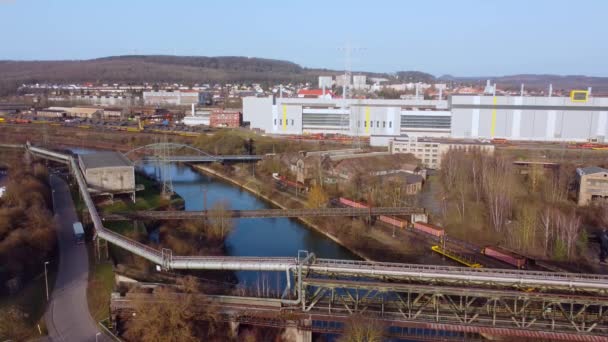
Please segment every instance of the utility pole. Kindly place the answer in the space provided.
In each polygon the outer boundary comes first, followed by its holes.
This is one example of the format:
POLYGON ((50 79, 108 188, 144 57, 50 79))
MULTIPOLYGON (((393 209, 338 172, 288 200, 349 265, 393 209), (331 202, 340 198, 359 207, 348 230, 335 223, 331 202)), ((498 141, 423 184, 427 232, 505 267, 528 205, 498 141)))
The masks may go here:
POLYGON ((49 263, 50 262, 46 261, 44 263, 44 270, 45 280, 46 296, 47 302, 49 299, 49 292, 48 281, 47 270, 47 266, 49 263))

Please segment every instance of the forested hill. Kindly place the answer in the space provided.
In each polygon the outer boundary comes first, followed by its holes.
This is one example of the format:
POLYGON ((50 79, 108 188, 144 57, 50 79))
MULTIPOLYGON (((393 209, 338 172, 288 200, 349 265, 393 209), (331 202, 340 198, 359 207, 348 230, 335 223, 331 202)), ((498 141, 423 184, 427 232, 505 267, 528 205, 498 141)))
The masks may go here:
POLYGON ((42 61, 0 61, 0 80, 6 84, 41 82, 60 82, 64 83, 79 82, 126 82, 130 83, 149 82, 226 82, 241 81, 264 82, 312 80, 314 76, 299 65, 285 61, 255 58, 239 57, 188 57, 160 56, 124 56, 110 57, 88 60, 42 61))

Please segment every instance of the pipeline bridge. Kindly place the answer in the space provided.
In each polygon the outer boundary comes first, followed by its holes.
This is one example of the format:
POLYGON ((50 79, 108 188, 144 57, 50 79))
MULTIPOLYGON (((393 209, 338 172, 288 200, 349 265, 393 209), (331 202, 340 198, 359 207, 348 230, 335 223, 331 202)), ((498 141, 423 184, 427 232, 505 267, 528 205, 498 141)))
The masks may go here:
POLYGON ((284 271, 286 278, 286 286, 280 298, 262 298, 263 302, 279 304, 281 312, 289 311, 310 316, 313 320, 330 321, 332 317, 344 317, 354 314, 363 314, 367 317, 375 317, 391 325, 421 327, 425 329, 486 334, 580 341, 608 341, 608 275, 565 273, 426 265, 316 258, 314 254, 300 251, 297 257, 256 257, 184 256, 174 255, 170 249, 151 247, 106 229, 89 193, 85 179, 74 157, 27 144, 26 150, 33 155, 67 163, 76 181, 93 223, 96 241, 104 240, 148 260, 166 270, 284 271))
POLYGON ((372 208, 332 208, 298 209, 269 209, 247 210, 215 210, 193 211, 146 211, 124 212, 102 215, 102 220, 107 221, 114 221, 138 219, 145 220, 181 220, 205 218, 217 215, 234 218, 258 218, 287 217, 291 218, 298 217, 320 217, 343 216, 349 217, 362 216, 397 215, 425 214, 424 208, 394 207, 374 207, 372 208))

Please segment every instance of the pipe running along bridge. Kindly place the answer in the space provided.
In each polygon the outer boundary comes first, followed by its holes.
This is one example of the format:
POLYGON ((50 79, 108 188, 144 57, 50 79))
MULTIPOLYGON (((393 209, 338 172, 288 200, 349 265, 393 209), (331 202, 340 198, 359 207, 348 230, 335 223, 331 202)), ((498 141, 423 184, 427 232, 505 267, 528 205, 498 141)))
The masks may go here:
POLYGON ((97 241, 102 239, 154 263, 167 270, 285 271, 287 285, 281 298, 255 298, 229 297, 236 301, 250 300, 278 306, 277 313, 288 311, 306 317, 307 322, 318 320, 326 322, 359 313, 380 320, 392 326, 411 326, 425 329, 538 338, 586 341, 608 341, 608 276, 604 275, 458 267, 316 258, 314 254, 300 251, 297 257, 177 256, 168 249, 151 247, 106 229, 90 195, 83 175, 74 157, 28 145, 26 150, 37 156, 63 162, 69 165, 92 220, 97 241))
POLYGON ((424 208, 396 207, 375 207, 371 208, 331 208, 297 209, 270 209, 248 210, 228 210, 180 211, 148 211, 120 212, 101 216, 103 221, 114 221, 138 219, 147 220, 182 220, 203 218, 210 217, 217 215, 234 218, 245 218, 296 217, 305 217, 358 216, 401 215, 425 214, 424 208))

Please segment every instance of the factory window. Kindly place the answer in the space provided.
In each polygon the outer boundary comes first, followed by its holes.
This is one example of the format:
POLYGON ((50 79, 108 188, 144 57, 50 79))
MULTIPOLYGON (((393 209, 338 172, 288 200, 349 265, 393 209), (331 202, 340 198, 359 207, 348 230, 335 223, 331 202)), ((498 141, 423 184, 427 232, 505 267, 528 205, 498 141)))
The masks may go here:
POLYGON ((392 121, 389 121, 389 128, 392 128, 392 121))
POLYGON ((357 127, 360 127, 360 120, 358 120, 357 123, 357 127))
POLYGON ((376 127, 379 128, 380 127, 379 122, 378 120, 377 123, 376 127))
POLYGON ((279 120, 279 125, 282 125, 282 119, 279 120))
POLYGON ((276 127, 277 121, 277 119, 274 119, 274 124, 276 127))
POLYGON ((367 121, 364 121, 364 127, 367 128, 367 121))
POLYGON ((386 121, 383 121, 383 128, 386 128, 386 121))
POLYGON ((294 121, 295 120, 291 119, 291 125, 294 126, 294 121))

